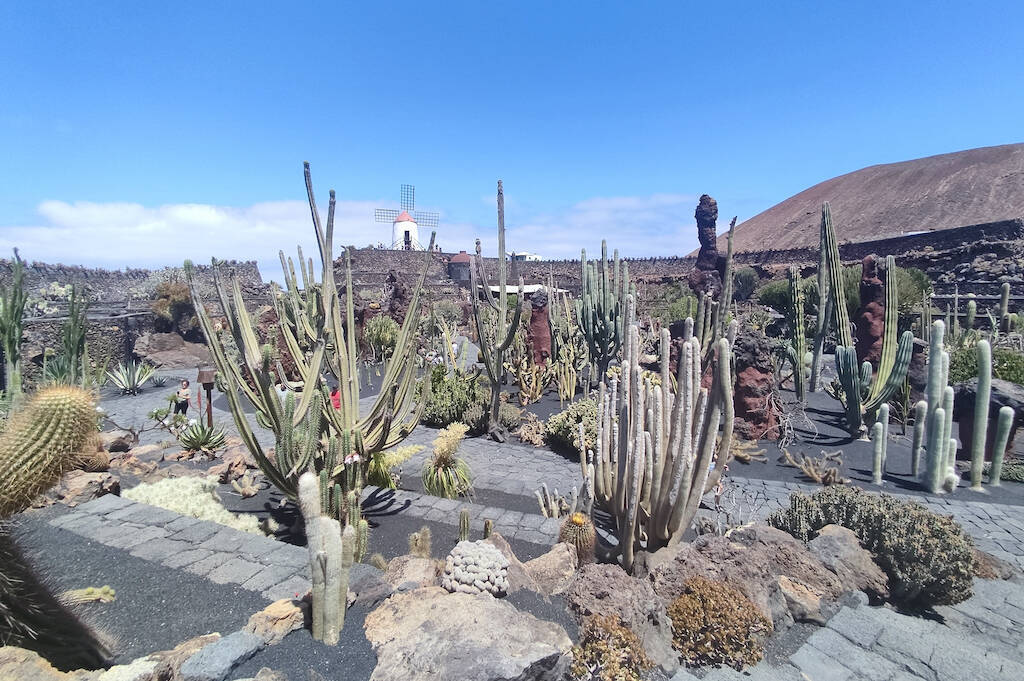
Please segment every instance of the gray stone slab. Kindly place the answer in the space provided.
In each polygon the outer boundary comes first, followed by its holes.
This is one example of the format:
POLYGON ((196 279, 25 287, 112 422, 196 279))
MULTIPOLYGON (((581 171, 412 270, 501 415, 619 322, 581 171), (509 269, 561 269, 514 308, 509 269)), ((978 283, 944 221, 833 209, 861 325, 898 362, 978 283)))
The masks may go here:
POLYGON ((185 567, 186 571, 202 576, 206 576, 207 574, 221 565, 235 558, 234 554, 225 552, 214 552, 207 557, 190 564, 185 567))
POLYGON ((263 592, 295 575, 295 568, 291 566, 281 565, 274 566, 264 566, 261 570, 245 581, 241 583, 242 588, 249 590, 263 592))
POLYGON ((233 552, 237 550, 246 539, 246 533, 226 527, 222 527, 216 534, 197 545, 201 548, 205 548, 217 551, 224 551, 233 552))
POLYGON ((223 681, 234 668, 251 657, 266 644, 259 636, 242 631, 237 631, 205 646, 195 653, 180 666, 180 673, 183 681, 223 681))
POLYGON ((107 494, 91 500, 77 506, 76 511, 99 515, 104 515, 131 505, 134 503, 115 494, 107 494))
POLYGON ((170 532, 178 532, 201 522, 196 518, 179 515, 179 517, 165 524, 165 528, 170 532))
POLYGON ((843 607, 828 621, 827 626, 860 647, 869 648, 875 644, 884 629, 884 623, 872 615, 873 610, 866 608, 855 608, 843 607))
POLYGON ((235 557, 230 560, 211 570, 206 576, 209 580, 219 584, 225 584, 230 583, 241 584, 265 568, 262 564, 245 560, 239 557, 235 557))
POLYGON ((888 681, 899 669, 893 662, 870 651, 853 644, 849 640, 832 630, 825 628, 817 631, 809 637, 807 643, 813 646, 827 656, 842 661, 843 666, 856 671, 857 675, 873 681, 888 681))
POLYGON ((168 534, 164 528, 153 526, 147 526, 139 528, 124 527, 124 532, 121 537, 112 540, 106 545, 116 548, 130 549, 138 545, 153 539, 165 537, 168 534))
POLYGON ((163 560, 162 564, 168 567, 175 568, 181 568, 190 565, 206 558, 214 553, 206 549, 190 549, 174 554, 170 555, 163 560))
POLYGON ((281 546, 281 542, 269 537, 252 534, 246 537, 236 551, 241 556, 249 560, 256 560, 272 552, 281 546))
POLYGON ((261 562, 270 565, 283 565, 295 567, 301 567, 306 565, 309 560, 309 555, 308 550, 304 547, 299 547, 281 543, 281 546, 274 551, 262 557, 261 562))
POLYGON ((195 543, 200 543, 208 539, 224 529, 224 526, 210 521, 197 521, 196 523, 175 532, 170 538, 195 543))
POLYGON ((143 559, 158 562, 162 561, 170 556, 190 549, 191 545, 186 542, 177 541, 159 537, 142 543, 132 548, 129 554, 143 559))
POLYGON ((262 595, 269 600, 274 601, 284 598, 300 598, 310 591, 311 585, 309 580, 305 578, 297 576, 293 576, 274 586, 263 592, 262 595))
POLYGON ((162 508, 140 503, 136 503, 134 512, 129 516, 124 519, 129 521, 146 525, 157 526, 162 526, 175 520, 181 517, 179 513, 162 508))
POLYGON ((854 677, 853 672, 838 663, 835 659, 819 650, 813 646, 805 644, 790 658, 792 663, 811 679, 815 681, 849 681, 854 677))

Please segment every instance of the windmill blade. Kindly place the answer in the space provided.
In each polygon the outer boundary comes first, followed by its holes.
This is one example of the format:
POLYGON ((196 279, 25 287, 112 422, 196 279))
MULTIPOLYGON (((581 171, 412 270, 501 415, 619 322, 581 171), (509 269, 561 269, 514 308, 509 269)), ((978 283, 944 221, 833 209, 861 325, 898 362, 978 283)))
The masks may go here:
POLYGON ((412 213, 415 207, 415 188, 413 185, 403 184, 401 187, 401 198, 400 205, 402 210, 412 213))
POLYGON ((438 227, 439 215, 437 212, 424 212, 414 211, 413 217, 419 227, 434 228, 438 227))
POLYGON ((397 218, 399 214, 399 210, 389 209, 375 209, 375 221, 380 222, 393 223, 397 218))

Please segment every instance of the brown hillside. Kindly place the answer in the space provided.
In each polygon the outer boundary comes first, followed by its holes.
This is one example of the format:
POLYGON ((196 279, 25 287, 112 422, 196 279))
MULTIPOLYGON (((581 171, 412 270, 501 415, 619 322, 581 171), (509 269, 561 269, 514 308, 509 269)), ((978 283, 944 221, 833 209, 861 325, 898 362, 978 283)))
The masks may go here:
MULTIPOLYGON (((870 166, 820 183, 737 225, 734 246, 737 251, 755 251, 817 246, 819 240, 820 205, 829 200, 840 242, 857 242, 898 236, 916 232, 940 230, 1024 216, 1024 143, 979 148, 890 164, 870 166)), ((720 236, 720 249, 725 247, 725 238, 720 236)))

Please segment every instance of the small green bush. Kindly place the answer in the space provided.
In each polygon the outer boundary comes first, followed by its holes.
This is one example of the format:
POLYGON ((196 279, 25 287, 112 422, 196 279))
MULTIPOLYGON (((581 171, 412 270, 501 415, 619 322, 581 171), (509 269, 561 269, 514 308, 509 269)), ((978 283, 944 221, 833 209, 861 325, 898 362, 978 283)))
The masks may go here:
POLYGON ((421 420, 425 425, 441 428, 463 420, 465 412, 472 404, 480 399, 480 392, 474 379, 457 372, 450 372, 443 364, 432 367, 430 395, 421 420))
POLYGON ((756 270, 748 265, 737 270, 733 276, 734 286, 733 290, 734 300, 739 301, 744 301, 750 298, 759 284, 760 278, 756 270))
POLYGON ((545 434, 546 442, 554 449, 565 452, 574 452, 580 455, 579 444, 579 424, 584 423, 586 446, 589 450, 595 448, 597 435, 597 403, 595 398, 588 397, 571 404, 567 409, 550 417, 545 426, 545 434))
POLYGON ((697 576, 685 581, 683 594, 669 605, 668 614, 672 621, 673 646, 689 665, 714 665, 723 664, 741 670, 744 666, 756 664, 762 658, 766 638, 772 629, 772 625, 743 593, 728 584, 697 576))
POLYGON ((621 620, 615 616, 592 615, 585 618, 580 629, 580 643, 572 649, 573 659, 570 673, 573 681, 642 681, 644 673, 652 668, 653 664, 646 654, 642 642, 636 634, 622 625, 621 620))
MULTIPOLYGON (((460 420, 469 427, 468 434, 475 437, 486 433, 488 428, 488 418, 490 407, 488 403, 488 397, 484 391, 479 399, 468 407, 460 420)), ((521 425, 522 419, 521 410, 513 405, 503 401, 499 406, 498 419, 500 424, 508 431, 514 431, 521 425)))
POLYGON ((828 487, 809 496, 799 493, 790 495, 790 507, 776 512, 768 518, 769 524, 806 541, 828 524, 840 525, 853 531, 866 549, 874 554, 877 562, 889 576, 890 592, 893 600, 910 607, 926 607, 959 603, 972 595, 973 544, 960 525, 950 517, 936 514, 919 504, 840 485, 828 487))
MULTIPOLYGON (((1010 348, 993 348, 992 353, 992 373, 993 377, 1020 385, 1024 385, 1024 354, 1010 348)), ((976 346, 954 349, 950 354, 950 363, 949 378, 951 383, 958 383, 967 381, 977 376, 977 350, 976 346)))
POLYGON ((395 320, 385 315, 379 315, 371 318, 366 324, 363 333, 364 341, 371 351, 375 359, 385 359, 391 356, 396 346, 400 328, 395 320))

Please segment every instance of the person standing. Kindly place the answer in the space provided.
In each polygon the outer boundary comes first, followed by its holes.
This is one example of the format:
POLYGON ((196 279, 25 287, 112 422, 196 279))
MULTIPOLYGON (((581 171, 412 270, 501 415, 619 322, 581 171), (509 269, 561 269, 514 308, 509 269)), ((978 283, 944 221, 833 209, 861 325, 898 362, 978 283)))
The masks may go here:
POLYGON ((331 403, 334 409, 340 410, 341 406, 339 386, 336 384, 331 387, 330 397, 331 403))
POLYGON ((190 384, 188 380, 182 380, 181 387, 177 390, 174 410, 174 414, 179 414, 186 415, 190 399, 190 384))

